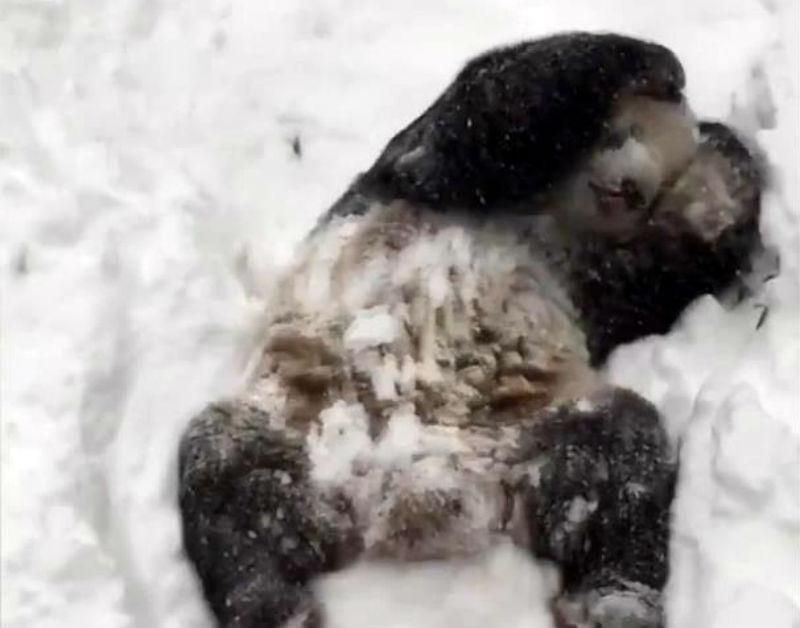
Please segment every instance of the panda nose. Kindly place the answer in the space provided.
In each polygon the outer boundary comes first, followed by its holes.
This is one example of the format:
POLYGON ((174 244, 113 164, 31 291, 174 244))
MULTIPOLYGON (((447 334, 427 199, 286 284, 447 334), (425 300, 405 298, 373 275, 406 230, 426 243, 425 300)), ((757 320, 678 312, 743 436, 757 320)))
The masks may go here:
POLYGON ((621 194, 625 202, 625 206, 628 211, 637 211, 646 208, 646 200, 637 183, 632 178, 624 178, 621 183, 621 194))

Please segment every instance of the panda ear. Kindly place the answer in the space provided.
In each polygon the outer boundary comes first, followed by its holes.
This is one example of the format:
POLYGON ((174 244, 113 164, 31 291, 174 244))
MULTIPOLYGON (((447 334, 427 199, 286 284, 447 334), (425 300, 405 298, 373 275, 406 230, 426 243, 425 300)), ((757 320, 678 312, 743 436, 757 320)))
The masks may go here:
POLYGON ((408 185, 419 186, 426 180, 430 179, 433 172, 433 161, 431 153, 431 149, 423 144, 418 144, 408 148, 406 151, 398 153, 387 165, 392 171, 394 176, 399 180, 404 182, 408 185))
POLYGON ((761 195, 770 185, 770 165, 767 155, 757 144, 754 139, 746 136, 720 122, 703 120, 698 124, 701 146, 721 157, 728 164, 731 192, 737 203, 745 209, 737 222, 739 223, 750 220, 758 220, 761 209, 761 195))
POLYGON ((424 145, 418 145, 399 155, 394 162, 394 170, 399 173, 406 172, 413 172, 425 167, 426 157, 428 151, 424 145))
POLYGON ((424 199, 434 203, 440 200, 440 190, 446 178, 442 170, 442 158, 438 156, 429 132, 425 128, 430 118, 421 116, 408 127, 393 137, 375 163, 362 177, 361 184, 380 197, 409 197, 409 200, 424 199))
POLYGON ((746 181, 757 188, 761 192, 770 185, 769 175, 770 171, 768 159, 765 153, 753 139, 718 121, 706 120, 701 120, 698 125, 701 142, 717 151, 735 165, 740 176, 744 177, 746 181))

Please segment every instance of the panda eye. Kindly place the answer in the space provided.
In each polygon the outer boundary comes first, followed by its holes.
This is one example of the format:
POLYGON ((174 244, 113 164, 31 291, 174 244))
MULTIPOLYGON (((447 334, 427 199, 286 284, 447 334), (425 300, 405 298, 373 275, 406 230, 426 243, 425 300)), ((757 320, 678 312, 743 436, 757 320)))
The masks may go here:
POLYGON ((643 128, 639 124, 633 123, 630 127, 628 133, 629 136, 636 140, 641 140, 644 135, 643 128))
POLYGON ((619 129, 609 129, 605 135, 602 142, 603 148, 612 149, 617 149, 623 146, 629 135, 625 130, 619 129))

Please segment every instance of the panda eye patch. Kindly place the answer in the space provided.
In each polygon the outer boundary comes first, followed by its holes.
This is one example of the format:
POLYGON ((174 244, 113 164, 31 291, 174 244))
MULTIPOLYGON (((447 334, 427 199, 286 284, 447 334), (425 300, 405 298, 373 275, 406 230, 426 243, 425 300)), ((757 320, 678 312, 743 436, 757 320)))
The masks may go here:
POLYGON ((622 147, 629 137, 629 132, 624 129, 616 129, 610 128, 602 139, 601 144, 602 148, 607 149, 617 149, 622 147))
POLYGON ((620 149, 630 138, 640 142, 644 137, 644 129, 639 123, 633 123, 623 128, 617 128, 609 127, 601 142, 601 147, 605 149, 620 149))
POLYGON ((636 123, 632 123, 628 130, 628 136, 636 140, 640 140, 643 139, 644 133, 642 126, 636 123))

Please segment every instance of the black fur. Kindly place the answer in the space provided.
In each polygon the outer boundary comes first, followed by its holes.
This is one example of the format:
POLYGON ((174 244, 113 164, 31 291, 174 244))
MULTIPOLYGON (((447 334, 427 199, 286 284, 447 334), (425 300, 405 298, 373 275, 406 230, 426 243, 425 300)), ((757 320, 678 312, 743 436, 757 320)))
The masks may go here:
MULTIPOLYGON (((673 53, 662 46, 614 34, 576 33, 559 35, 490 51, 469 62, 433 106, 392 139, 374 165, 358 179, 346 196, 350 198, 363 194, 383 200, 403 199, 435 209, 465 208, 484 213, 529 201, 558 182, 603 135, 610 111, 617 98, 626 91, 648 94, 662 99, 679 99, 685 80, 683 70, 673 53)), ((340 211, 358 211, 358 205, 336 204, 340 211)))
POLYGON ((302 444, 268 427, 268 418, 261 410, 237 403, 221 403, 210 406, 193 420, 181 443, 179 466, 180 488, 179 501, 183 519, 184 548, 199 574, 205 596, 223 628, 240 628, 278 626, 297 612, 307 611, 312 622, 318 615, 308 588, 310 578, 339 567, 340 552, 347 544, 347 529, 326 516, 307 480, 308 458, 302 444))
POLYGON ((616 594, 633 584, 651 594, 642 604, 653 604, 647 611, 654 622, 659 614, 659 594, 667 579, 670 511, 676 476, 676 466, 656 409, 636 394, 622 389, 609 389, 588 409, 583 410, 571 405, 560 408, 542 419, 529 434, 528 455, 536 464, 537 476, 525 493, 531 545, 536 555, 553 561, 560 566, 566 594, 576 599, 601 591, 616 594))

